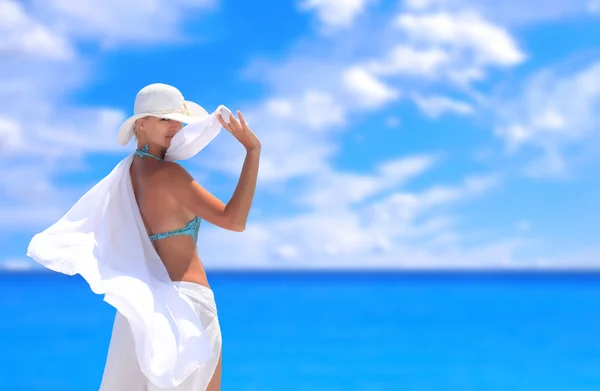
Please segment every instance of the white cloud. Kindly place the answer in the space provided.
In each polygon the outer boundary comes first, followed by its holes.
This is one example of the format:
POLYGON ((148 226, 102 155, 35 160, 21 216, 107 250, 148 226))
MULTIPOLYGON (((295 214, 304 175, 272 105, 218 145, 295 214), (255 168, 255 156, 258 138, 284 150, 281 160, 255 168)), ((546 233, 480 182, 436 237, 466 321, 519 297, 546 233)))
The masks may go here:
POLYGON ((371 207, 371 211, 374 216, 378 216, 381 223, 392 222, 397 219, 413 220, 420 215, 431 210, 440 205, 448 204, 459 201, 465 198, 477 196, 494 187, 499 184, 499 178, 496 176, 477 176, 466 178, 461 186, 435 186, 422 193, 414 194, 403 192, 397 192, 371 207))
POLYGON ((22 147, 23 143, 22 130, 21 124, 16 120, 11 118, 5 117, 0 116, 0 153, 4 150, 10 150, 22 147))
POLYGON ((504 29, 487 21, 477 14, 472 12, 461 12, 454 14, 443 13, 425 14, 402 14, 396 19, 397 26, 403 30, 410 38, 420 43, 441 45, 456 50, 467 50, 473 53, 477 62, 483 64, 490 64, 502 66, 512 66, 520 63, 526 58, 509 33, 504 29))
POLYGON ((28 259, 11 259, 0 262, 0 271, 9 272, 29 272, 38 269, 43 271, 42 267, 28 259))
POLYGON ((7 232, 29 232, 46 228, 50 223, 59 219, 85 191, 91 187, 93 183, 82 183, 75 186, 58 185, 54 180, 57 175, 64 173, 81 171, 85 169, 78 160, 47 156, 33 159, 28 155, 20 156, 16 155, 0 161, 1 164, 11 168, 0 172, 0 231, 7 232))
MULTIPOLYGON (((378 51, 385 54, 385 47, 378 48, 371 38, 348 42, 344 36, 327 41, 327 50, 316 44, 314 50, 291 50, 292 56, 278 63, 254 62, 247 72, 265 82, 272 93, 264 102, 244 109, 253 126, 264 141, 263 158, 260 177, 262 181, 280 183, 326 170, 330 165, 329 160, 337 148, 336 138, 355 117, 379 110, 400 97, 400 90, 391 78, 399 73, 428 77, 428 72, 442 72, 446 78, 452 78, 454 74, 477 75, 472 67, 484 67, 473 58, 455 58, 455 54, 449 48, 431 43, 423 47, 412 41, 399 37, 388 56, 377 56, 378 51), (361 52, 366 49, 375 54, 370 58, 355 56, 341 58, 330 54, 339 52, 342 47, 344 52, 361 52), (359 46, 349 49, 355 44, 359 46)), ((230 152, 230 147, 224 142, 215 146, 216 156, 210 159, 215 162, 226 161, 219 165, 211 163, 210 167, 238 175, 242 157, 224 159, 230 152)), ((438 105, 428 111, 452 111, 465 114, 469 111, 469 103, 442 101, 432 102, 423 100, 423 104, 438 105)), ((419 89, 418 85, 409 85, 411 89, 419 89)), ((411 96, 415 94, 411 91, 404 94, 411 96)))
MULTIPOLYGON (((360 91, 366 96, 365 101, 371 103, 370 107, 375 108, 399 97, 397 82, 402 86, 403 94, 413 98, 421 110, 430 117, 438 117, 445 113, 452 113, 460 115, 472 115, 476 109, 472 102, 451 99, 434 90, 440 87, 446 87, 466 95, 477 103, 482 102, 482 94, 473 89, 474 82, 484 80, 489 69, 514 67, 525 61, 525 56, 516 41, 505 28, 471 11, 432 11, 428 10, 420 13, 402 12, 393 19, 392 26, 402 33, 396 40, 385 39, 389 43, 388 50, 384 46, 379 50, 383 55, 374 55, 369 59, 354 62, 351 73, 345 73, 346 82, 353 80, 354 90, 360 91)), ((426 9, 430 6, 424 1, 418 6, 426 9)), ((370 53, 378 53, 370 49, 370 53)))
MULTIPOLYGON (((369 35, 363 39, 353 41, 337 36, 313 52, 310 45, 297 47, 288 60, 268 66, 262 76, 267 83, 268 98, 244 109, 245 114, 264 144, 257 196, 279 194, 283 204, 296 212, 289 216, 258 216, 256 207, 247 230, 242 234, 211 228, 202 230, 199 244, 207 267, 457 267, 522 266, 528 263, 518 256, 518 250, 527 244, 523 239, 484 236, 479 240, 463 227, 456 206, 491 190, 501 182, 496 175, 469 177, 442 185, 428 182, 424 175, 439 159, 428 153, 390 160, 366 174, 337 170, 332 159, 340 146, 338 138, 353 119, 376 111, 402 94, 419 97, 422 108, 435 116, 449 111, 467 115, 474 109, 471 103, 454 101, 430 91, 422 92, 423 83, 443 81, 464 85, 484 78, 489 67, 512 67, 526 58, 509 32, 487 16, 454 10, 430 10, 431 4, 421 0, 421 13, 405 13, 397 18, 399 30, 381 40, 372 40, 370 32, 348 29, 343 34, 369 35), (405 184, 414 178, 423 179, 410 189, 405 184)), ((94 151, 113 151, 112 130, 125 114, 107 107, 72 108, 64 100, 48 100, 47 95, 57 94, 56 81, 44 85, 39 112, 32 118, 1 113, 0 135, 21 134, 30 144, 49 147, 39 178, 32 187, 21 185, 26 197, 20 199, 17 191, 8 195, 11 204, 0 210, 0 220, 36 224, 52 218, 75 198, 75 190, 61 196, 48 178, 69 156, 94 151), (65 203, 42 208, 38 201, 41 193, 65 203)), ((31 20, 40 20, 49 32, 63 23, 63 32, 74 41, 91 40, 107 45, 177 39, 188 10, 204 8, 206 1, 177 1, 167 9, 161 1, 122 4, 94 1, 89 9, 63 0, 50 4, 37 0, 31 20), (131 7, 141 7, 134 21, 128 19, 131 7), (114 5, 114 19, 107 18, 108 6, 114 5), (150 23, 160 13, 161 19, 154 25, 150 23)), ((368 2, 307 1, 300 6, 314 11, 327 27, 337 29, 352 26, 368 2)), ((227 134, 217 139, 202 158, 209 167, 239 176, 244 150, 227 134)), ((548 110, 530 123, 562 132, 569 124, 569 117, 556 110, 548 110)), ((60 80, 65 70, 56 68, 43 76, 60 80)), ((0 184, 7 190, 16 179, 0 175, 0 184)), ((29 162, 23 162, 18 176, 35 171, 29 162)), ((531 143, 530 128, 521 125, 524 142, 531 143)), ((30 109, 31 99, 20 98, 20 110, 30 109)), ((81 62, 72 60, 73 69, 84 68, 81 62)), ((19 84, 18 91, 27 91, 26 84, 19 84)))
MULTIPOLYGON (((478 100, 481 94, 473 90, 470 83, 485 79, 488 68, 498 67, 503 68, 516 66, 526 58, 507 30, 472 12, 450 12, 421 13, 402 13, 393 18, 395 27, 401 34, 378 35, 370 31, 357 30, 352 32, 358 39, 341 36, 325 40, 327 46, 304 45, 291 53, 297 54, 278 64, 255 63, 251 69, 252 73, 268 83, 275 93, 268 104, 272 115, 293 119, 300 117, 312 121, 307 127, 314 128, 326 118, 337 118, 332 127, 328 124, 322 126, 332 128, 346 124, 346 116, 379 110, 402 96, 423 96, 423 90, 445 85, 478 100), (321 108, 335 105, 337 116, 322 116, 323 111, 309 112, 301 109, 309 91, 316 91, 321 95, 331 97, 331 101, 320 103, 321 108), (368 57, 356 55, 347 56, 348 53, 369 53, 368 57), (385 44, 373 44, 381 41, 385 44)), ((429 98, 421 97, 418 103, 429 114, 434 116, 447 111, 463 115, 472 113, 475 109, 471 102, 451 101, 431 92, 429 98)))
POLYGON ((286 118, 292 117, 294 114, 294 108, 291 102, 285 99, 281 98, 271 98, 265 102, 266 110, 269 113, 277 117, 281 117, 286 118))
POLYGON ((299 4, 299 9, 306 11, 315 11, 321 23, 330 28, 344 28, 351 27, 356 17, 358 17, 364 10, 369 2, 369 0, 302 0, 299 4))
POLYGON ((93 151, 104 152, 117 152, 125 150, 116 143, 116 130, 125 117, 124 113, 119 110, 107 109, 101 108, 49 108, 49 112, 40 111, 28 117, 21 117, 20 121, 0 116, 0 139, 8 143, 3 144, 4 154, 0 159, 10 158, 13 162, 17 156, 25 156, 35 160, 39 163, 46 159, 69 158, 93 151))
MULTIPOLYGON (((430 267, 434 265, 505 265, 515 260, 515 251, 521 244, 520 240, 509 238, 482 240, 478 243, 460 228, 460 216, 454 216, 454 206, 465 200, 481 196, 500 184, 499 176, 471 176, 454 185, 430 185, 419 191, 402 189, 410 179, 420 177, 438 161, 437 155, 425 154, 393 159, 377 167, 369 174, 340 171, 332 163, 340 144, 338 138, 355 117, 376 112, 399 96, 399 89, 394 83, 399 75, 417 76, 425 80, 475 79, 482 76, 486 67, 512 63, 510 58, 483 46, 481 39, 467 36, 474 31, 464 26, 466 21, 477 22, 483 36, 509 38, 504 42, 513 42, 507 32, 481 18, 459 16, 454 20, 455 39, 449 41, 430 39, 423 40, 415 30, 396 39, 387 39, 391 49, 386 55, 386 45, 376 46, 370 35, 358 41, 369 45, 363 47, 340 37, 327 40, 327 51, 316 44, 315 50, 291 50, 292 56, 277 64, 253 64, 252 73, 265 82, 272 95, 260 103, 244 109, 264 144, 259 179, 259 194, 292 194, 284 203, 298 212, 291 216, 257 216, 252 219, 241 246, 237 235, 212 229, 204 232, 203 259, 208 267, 355 267, 430 267), (329 53, 369 52, 369 57, 355 55, 341 58, 329 53), (284 192, 284 185, 289 185, 294 189, 284 192), (233 263, 220 261, 231 258, 233 263)), ((402 91, 409 96, 418 96, 431 112, 452 111, 468 115, 473 109, 470 103, 450 100, 434 94, 423 95, 402 91)), ((209 156, 208 161, 228 162, 226 170, 237 177, 242 159, 230 159, 233 146, 219 139, 211 148, 219 150, 218 157, 209 156)), ((417 91, 422 85, 411 83, 408 87, 417 91)))
POLYGON ((284 261, 297 261, 299 257, 299 249, 295 245, 291 244, 283 244, 278 246, 275 251, 275 255, 280 259, 284 261))
POLYGON ((487 18, 506 25, 523 25, 544 22, 585 15, 594 12, 597 0, 556 0, 549 2, 545 0, 530 0, 526 2, 518 0, 505 0, 501 1, 491 0, 409 0, 403 3, 407 9, 421 11, 443 11, 452 12, 466 9, 478 11, 487 18))
POLYGON ((406 267, 413 268, 439 266, 457 267, 463 266, 478 267, 501 266, 512 259, 514 244, 500 243, 493 245, 486 243, 467 249, 461 245, 460 229, 453 219, 438 213, 438 209, 481 195, 498 184, 497 176, 472 177, 455 186, 433 186, 421 192, 402 191, 394 188, 410 178, 422 174, 430 162, 430 157, 414 157, 385 164, 371 176, 361 176, 331 172, 305 188, 299 197, 314 209, 293 216, 253 221, 250 225, 251 229, 242 246, 231 244, 240 242, 237 237, 221 230, 212 229, 203 232, 203 260, 209 268, 226 268, 231 266, 227 259, 245 267, 294 268, 399 268, 406 267), (381 198, 386 189, 393 189, 392 193, 381 198), (321 180, 328 182, 326 190, 321 180), (377 194, 378 200, 368 200, 377 194), (487 257, 477 258, 482 253, 487 257))
POLYGON ((305 92, 297 103, 296 110, 296 119, 300 125, 305 125, 312 129, 319 130, 331 126, 342 125, 345 120, 345 112, 344 108, 330 93, 311 89, 305 92))
POLYGON ((451 99, 447 97, 435 95, 437 96, 427 96, 429 97, 419 96, 415 97, 415 101, 421 110, 429 116, 435 118, 436 118, 446 113, 453 113, 461 115, 471 115, 474 111, 473 107, 467 103, 451 99))
MULTIPOLYGON (((276 93, 261 103, 245 110, 263 143, 258 192, 282 194, 282 185, 295 183, 293 195, 286 200, 292 208, 299 207, 303 212, 285 217, 253 217, 240 245, 238 236, 216 229, 202 232, 203 260, 208 268, 243 267, 423 267, 447 263, 451 266, 476 263, 474 257, 482 254, 486 256, 481 262, 497 265, 508 261, 516 245, 511 241, 493 244, 484 242, 473 247, 462 246, 459 219, 448 215, 453 205, 470 198, 480 196, 499 184, 497 176, 471 177, 454 186, 431 186, 423 191, 404 191, 400 189, 410 179, 421 176, 437 162, 438 156, 425 154, 393 159, 375 168, 370 175, 339 171, 331 163, 337 149, 339 132, 331 131, 349 123, 355 114, 376 111, 376 106, 360 104, 347 96, 348 73, 341 73, 340 84, 332 82, 331 62, 322 61, 322 69, 314 65, 317 61, 311 58, 302 57, 283 64, 273 64, 274 79, 267 68, 263 70, 276 93), (321 103, 313 107, 329 107, 333 102, 338 109, 307 111, 307 91, 318 91, 321 103), (312 123, 304 117, 314 113, 319 120, 312 123), (302 80, 302 88, 298 86, 297 74, 302 80)), ((211 148, 220 150, 220 157, 206 159, 215 162, 224 161, 234 147, 219 139, 211 148)), ((227 168, 231 174, 238 176, 241 158, 227 168)), ((337 66, 342 69, 365 70, 359 65, 337 66)), ((372 98, 387 95, 372 93, 377 90, 361 87, 370 92, 372 98)))
POLYGON ((407 9, 419 11, 426 10, 431 7, 431 6, 436 4, 437 0, 405 0, 404 5, 407 9))
MULTIPOLYGON (((514 153, 526 147, 532 147, 541 151, 543 155, 528 168, 528 173, 535 176, 563 176, 568 174, 571 157, 567 153, 567 147, 573 147, 580 151, 574 155, 581 155, 581 150, 600 139, 600 117, 598 110, 600 106, 600 62, 596 62, 581 70, 569 75, 559 75, 555 72, 547 70, 538 73, 523 84, 520 98, 511 97, 508 104, 500 103, 493 109, 499 113, 499 124, 495 131, 496 135, 504 140, 509 150, 514 153)), ((496 99, 503 101, 502 96, 496 99)))
POLYGON ((384 60, 380 61, 372 61, 367 67, 377 74, 384 75, 390 75, 399 74, 429 76, 434 76, 446 65, 451 61, 450 53, 440 48, 433 48, 421 49, 404 44, 400 44, 392 49, 384 60))
POLYGON ((301 96, 287 99, 283 98, 270 98, 264 104, 266 114, 270 117, 274 116, 287 121, 291 121, 293 124, 307 127, 312 130, 319 131, 331 127, 343 125, 345 120, 345 109, 330 93, 314 89, 307 89, 301 96))
POLYGON ((0 55, 4 56, 18 54, 25 54, 33 58, 40 57, 52 60, 68 60, 73 58, 74 52, 70 42, 63 36, 45 26, 29 16, 24 10, 22 5, 17 2, 10 0, 0 0, 0 55))
POLYGON ((182 22, 196 11, 209 9, 217 3, 212 0, 155 0, 151 1, 139 0, 124 1, 116 0, 89 0, 85 1, 57 0, 52 1, 34 0, 33 12, 49 25, 58 26, 74 39, 99 42, 103 45, 116 45, 126 43, 148 43, 170 41, 181 41, 185 39, 182 34, 182 22))
MULTIPOLYGON (((301 178, 328 170, 329 160, 337 148, 335 139, 344 129, 350 116, 375 110, 396 97, 398 93, 388 88, 360 67, 344 66, 340 65, 346 72, 341 72, 337 66, 327 61, 320 61, 309 56, 296 57, 282 64, 273 64, 260 70, 260 74, 271 86, 274 93, 262 102, 243 109, 247 118, 263 142, 263 153, 259 177, 260 183, 279 184, 297 178, 301 178)), ((231 158, 232 143, 224 140, 217 140, 211 148, 212 154, 206 165, 211 168, 237 176, 243 159, 241 155, 231 158)))
MULTIPOLYGON (((328 144, 324 142, 315 140, 311 142, 309 137, 296 135, 295 130, 289 129, 281 129, 276 136, 265 138, 261 138, 263 146, 263 154, 261 158, 261 166, 259 176, 260 181, 264 184, 268 182, 279 183, 285 182, 294 178, 306 176, 323 169, 326 165, 326 161, 332 154, 332 147, 328 144)), ((239 169, 241 162, 230 166, 230 172, 239 173, 239 169)), ((229 153, 224 150, 224 154, 229 153)))
POLYGON ((35 135, 41 143, 45 145, 47 149, 56 148, 56 150, 66 150, 72 153, 84 153, 96 151, 123 151, 123 147, 116 143, 116 130, 125 119, 125 114, 119 110, 100 108, 80 108, 72 110, 66 113, 67 122, 60 117, 51 125, 40 128, 35 135))
POLYGON ((394 189, 411 179, 420 175, 427 170, 431 168, 437 159, 434 155, 416 155, 386 162, 378 167, 375 175, 362 175, 329 170, 318 173, 299 198, 302 203, 308 205, 317 210, 330 210, 338 208, 346 208, 351 205, 359 203, 385 191, 394 189))
POLYGON ((343 74, 342 78, 348 91, 354 94, 360 105, 369 108, 378 108, 391 101, 397 99, 400 95, 398 91, 386 85, 376 78, 367 70, 358 66, 354 66, 346 70, 343 74))
POLYGON ((561 269, 566 270, 574 268, 597 270, 600 263, 600 249, 597 245, 593 247, 583 248, 573 251, 565 252, 558 254, 555 253, 549 256, 540 256, 536 257, 534 263, 538 268, 551 269, 561 269))
POLYGON ((32 228, 40 230, 47 228, 50 222, 56 221, 68 211, 53 205, 46 207, 32 207, 29 203, 26 207, 14 207, 10 208, 4 207, 0 207, 0 232, 30 232, 32 228))

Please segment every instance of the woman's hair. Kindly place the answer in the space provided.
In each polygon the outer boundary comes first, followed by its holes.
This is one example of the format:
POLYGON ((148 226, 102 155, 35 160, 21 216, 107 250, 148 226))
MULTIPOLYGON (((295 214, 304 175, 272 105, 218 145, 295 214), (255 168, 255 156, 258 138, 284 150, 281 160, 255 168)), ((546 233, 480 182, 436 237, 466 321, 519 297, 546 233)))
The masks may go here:
MULTIPOLYGON (((138 120, 134 121, 133 128, 133 136, 136 141, 138 140, 138 121, 143 118, 140 118, 138 120)), ((146 117, 142 117, 144 118, 146 117)))
POLYGON ((133 136, 135 140, 137 140, 139 139, 138 134, 138 121, 145 118, 152 117, 150 116, 144 116, 146 117, 139 118, 134 122, 133 127, 133 136))

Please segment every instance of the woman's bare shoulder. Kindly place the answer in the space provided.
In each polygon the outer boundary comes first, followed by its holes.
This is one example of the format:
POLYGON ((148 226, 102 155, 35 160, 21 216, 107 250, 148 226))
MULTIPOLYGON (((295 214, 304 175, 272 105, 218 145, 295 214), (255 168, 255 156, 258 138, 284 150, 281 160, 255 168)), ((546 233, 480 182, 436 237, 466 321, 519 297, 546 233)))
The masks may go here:
POLYGON ((185 168, 179 164, 175 162, 165 162, 164 167, 161 171, 161 181, 170 186, 185 185, 185 184, 190 185, 193 180, 193 178, 185 168))
POLYGON ((165 180, 162 182, 165 190, 177 201, 196 216, 224 229, 240 232, 244 229, 241 225, 234 221, 225 211, 226 205, 197 182, 188 172, 185 168, 178 164, 172 163, 164 168, 165 180))

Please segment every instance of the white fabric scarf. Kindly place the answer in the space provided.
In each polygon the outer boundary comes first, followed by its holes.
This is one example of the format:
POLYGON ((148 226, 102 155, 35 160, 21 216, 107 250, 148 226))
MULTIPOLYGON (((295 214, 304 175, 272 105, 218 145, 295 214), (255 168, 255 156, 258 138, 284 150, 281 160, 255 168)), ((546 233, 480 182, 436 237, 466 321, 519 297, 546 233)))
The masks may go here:
MULTIPOLYGON (((130 323, 134 337, 137 357, 142 371, 152 383, 163 388, 176 387, 195 369, 211 358, 213 354, 202 325, 193 309, 187 301, 181 298, 173 285, 165 268, 149 239, 133 192, 129 169, 134 156, 134 152, 121 161, 111 172, 90 190, 56 223, 33 237, 29 245, 27 255, 48 269, 68 275, 81 274, 95 294, 104 294, 104 301, 115 307, 130 323)), ((174 137, 165 157, 169 161, 190 159, 201 150, 219 134, 222 127, 216 116, 229 111, 225 106, 220 106, 204 120, 186 126, 174 137)))

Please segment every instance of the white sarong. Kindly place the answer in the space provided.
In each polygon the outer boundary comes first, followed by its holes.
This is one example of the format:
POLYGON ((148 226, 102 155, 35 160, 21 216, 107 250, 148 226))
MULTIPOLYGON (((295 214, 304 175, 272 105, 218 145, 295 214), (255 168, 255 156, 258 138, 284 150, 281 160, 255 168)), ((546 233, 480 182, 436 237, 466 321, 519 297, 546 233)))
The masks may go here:
POLYGON ((200 391, 206 389, 212 378, 218 363, 221 351, 222 339, 216 306, 212 290, 204 286, 188 282, 173 282, 175 287, 183 298, 193 306, 204 328, 213 352, 213 357, 195 370, 177 387, 165 389, 156 386, 141 372, 136 356, 132 330, 124 316, 117 312, 114 323, 111 340, 107 356, 106 364, 101 383, 100 391, 200 391))
MULTIPOLYGON (((80 274, 87 282, 94 293, 104 295, 104 301, 115 307, 126 320, 131 330, 138 363, 141 371, 152 385, 166 389, 177 387, 193 372, 214 359, 214 352, 204 327, 193 305, 182 297, 170 278, 162 262, 150 241, 134 196, 129 170, 134 153, 125 158, 104 178, 90 190, 57 222, 31 239, 27 254, 40 264, 54 271, 69 275, 80 274)), ((165 157, 169 161, 189 159, 201 150, 220 133, 221 127, 217 117, 225 107, 220 105, 214 112, 201 121, 186 126, 174 137, 165 157)))

